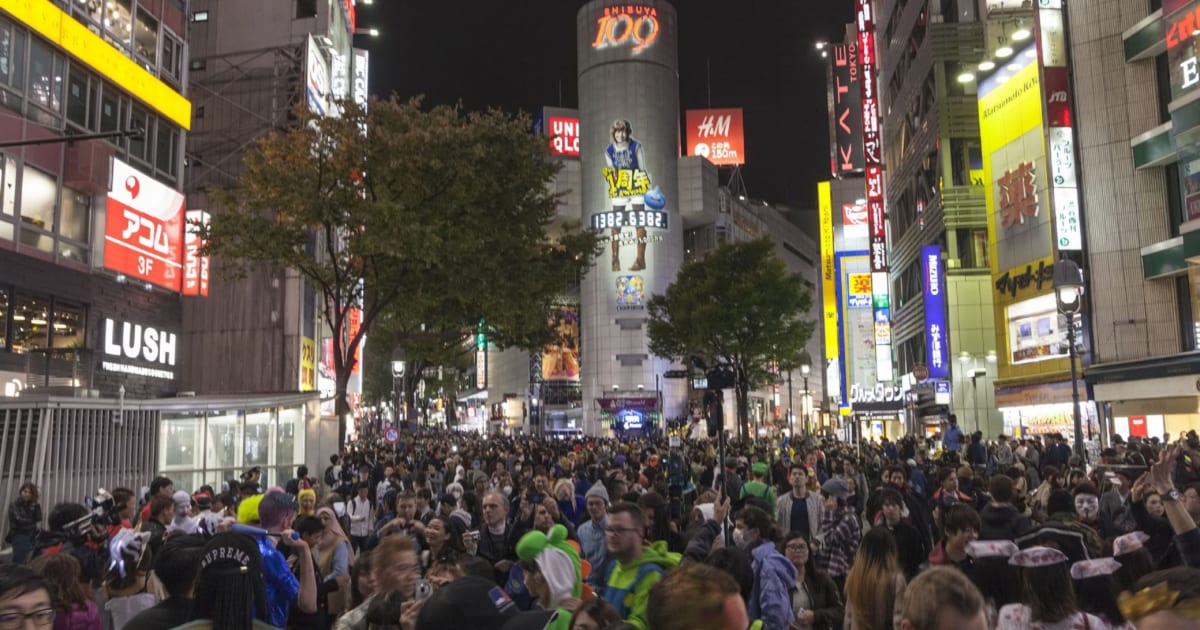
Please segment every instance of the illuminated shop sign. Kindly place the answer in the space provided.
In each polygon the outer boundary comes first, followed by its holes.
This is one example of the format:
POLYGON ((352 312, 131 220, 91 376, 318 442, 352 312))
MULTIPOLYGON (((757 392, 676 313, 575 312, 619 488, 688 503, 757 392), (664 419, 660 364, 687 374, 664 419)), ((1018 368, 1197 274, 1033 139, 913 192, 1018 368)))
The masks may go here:
POLYGON ((717 166, 740 165, 745 164, 745 156, 743 122, 743 110, 739 108, 724 109, 691 110, 686 113, 686 142, 688 155, 704 157, 717 166))
POLYGON ((850 389, 850 400, 852 404, 867 403, 890 402, 903 402, 904 394, 903 389, 899 386, 890 385, 882 383, 875 384, 874 387, 867 387, 855 382, 850 389))
POLYGON ((843 204, 843 236, 847 239, 852 239, 867 238, 869 235, 868 216, 868 210, 866 204, 843 204))
POLYGON ((652 7, 636 5, 620 5, 605 8, 603 14, 598 20, 598 24, 592 48, 598 50, 623 47, 629 47, 635 56, 654 44, 660 33, 657 11, 652 7))
POLYGON ((949 379, 948 332, 946 324, 946 309, 944 289, 941 279, 943 272, 940 245, 928 245, 921 248, 921 256, 924 285, 926 351, 930 379, 949 379))
POLYGON ((1014 169, 1006 170, 996 181, 995 185, 999 195, 998 210, 1002 227, 1009 228, 1015 225, 1024 225, 1027 218, 1035 218, 1038 214, 1038 204, 1035 165, 1031 162, 1022 162, 1014 169))
POLYGON ((873 304, 872 295, 872 281, 870 273, 855 273, 848 276, 847 291, 847 304, 849 308, 871 308, 873 304))
POLYGON ((187 210, 186 219, 182 294, 186 296, 207 297, 209 292, 209 257, 199 252, 204 245, 199 233, 209 222, 209 214, 202 210, 187 210))
POLYGON ((104 332, 103 349, 104 356, 113 358, 102 361, 102 370, 169 380, 174 380, 174 373, 172 369, 176 364, 176 334, 145 325, 128 322, 119 322, 107 317, 103 321, 104 332), (151 366, 131 364, 124 361, 134 361, 152 364, 151 366))
POLYGON ((576 157, 580 156, 580 125, 578 117, 549 116, 548 121, 551 153, 554 155, 576 157))
POLYGON ((880 125, 880 109, 877 80, 878 66, 874 33, 875 26, 872 2, 868 0, 856 0, 861 100, 862 104, 863 161, 865 170, 867 214, 870 239, 870 269, 873 275, 872 285, 875 314, 876 365, 877 381, 890 382, 894 378, 891 351, 889 300, 887 275, 889 271, 882 154, 882 139, 880 125))
POLYGON ((1053 219, 1055 246, 1058 251, 1081 251, 1083 242, 1079 195, 1077 184, 1078 179, 1073 134, 1073 116, 1069 85, 1070 81, 1067 65, 1067 43, 1065 29, 1065 17, 1060 0, 1041 0, 1037 14, 1042 87, 1047 128, 1049 179, 1051 187, 1050 202, 1053 209, 1053 219))
POLYGON ((1032 264, 1026 265, 1023 271, 1015 273, 1010 270, 995 281, 995 288, 998 293, 1015 297, 1021 292, 1025 292, 1031 288, 1040 293, 1047 285, 1053 281, 1053 264, 1043 260, 1038 262, 1036 267, 1032 264))
POLYGON ((832 81, 830 87, 830 93, 834 152, 833 175, 863 170, 863 106, 860 82, 859 53, 858 42, 832 46, 832 81))
POLYGON ((177 292, 181 290, 185 212, 183 194, 118 159, 112 161, 112 177, 107 202, 103 264, 105 268, 177 292))
POLYGON ((838 316, 836 288, 837 275, 835 261, 835 244, 830 181, 818 183, 818 196, 820 224, 823 314, 823 326, 825 342, 825 359, 838 359, 838 316))

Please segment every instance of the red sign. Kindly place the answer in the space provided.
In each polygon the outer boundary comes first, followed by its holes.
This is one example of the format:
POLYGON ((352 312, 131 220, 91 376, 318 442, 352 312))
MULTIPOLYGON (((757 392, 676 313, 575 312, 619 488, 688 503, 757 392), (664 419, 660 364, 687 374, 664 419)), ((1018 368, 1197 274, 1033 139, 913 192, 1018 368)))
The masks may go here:
POLYGON ((848 204, 843 204, 843 226, 861 226, 866 227, 868 223, 868 211, 866 205, 848 204))
MULTIPOLYGON (((347 310, 346 321, 346 333, 345 338, 347 346, 358 332, 361 328, 362 318, 362 310, 358 308, 351 308, 347 310)), ((351 374, 358 374, 361 370, 361 355, 363 343, 360 341, 352 360, 351 374)))
POLYGON ((1016 224, 1024 224, 1027 218, 1037 217, 1038 211, 1038 200, 1037 196, 1035 167, 1032 162, 1023 162, 1014 170, 1007 170, 996 182, 996 186, 999 193, 999 214, 1004 228, 1008 228, 1016 224))
POLYGON ((112 167, 112 178, 108 197, 103 264, 105 268, 177 292, 181 290, 184 224, 184 194, 115 158, 112 167))
POLYGON ((1129 433, 1130 437, 1148 437, 1148 433, 1147 420, 1146 416, 1131 416, 1129 419, 1129 433))
POLYGON ((1069 95, 1069 79, 1067 67, 1045 67, 1043 80, 1045 85, 1046 105, 1046 119, 1048 127, 1072 127, 1072 116, 1069 95))
POLYGON ((743 112, 741 108, 721 109, 691 110, 686 113, 686 122, 687 126, 686 139, 688 155, 704 157, 717 166, 734 165, 741 165, 745 163, 743 112))
POLYGON ((203 244, 198 231, 209 223, 209 214, 201 210, 187 210, 186 216, 182 294, 186 296, 208 296, 209 280, 209 257, 200 255, 200 250, 203 244))
POLYGON ((580 131, 579 119, 554 116, 550 116, 548 122, 551 152, 553 155, 578 157, 580 153, 579 147, 580 131))
MULTIPOLYGON (((1198 5, 1172 19, 1171 24, 1167 28, 1165 38, 1168 51, 1172 50, 1178 46, 1190 40, 1200 28, 1200 5, 1198 5)), ((1164 2, 1163 16, 1169 15, 1164 2)))

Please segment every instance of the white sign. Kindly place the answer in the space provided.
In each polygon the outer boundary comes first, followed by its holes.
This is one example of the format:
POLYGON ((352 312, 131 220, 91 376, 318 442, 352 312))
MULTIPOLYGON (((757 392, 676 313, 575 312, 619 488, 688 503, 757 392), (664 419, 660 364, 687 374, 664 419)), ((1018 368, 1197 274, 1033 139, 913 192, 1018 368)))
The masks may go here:
POLYGON ((324 54, 314 38, 310 35, 308 39, 307 52, 306 85, 307 102, 311 111, 321 116, 328 114, 330 106, 330 71, 329 64, 324 54))
POLYGON ((1055 213, 1055 226, 1058 250, 1063 251, 1071 250, 1077 251, 1082 249, 1082 236, 1072 131, 1070 127, 1050 127, 1049 132, 1050 157, 1053 205, 1055 213))
POLYGON ((893 402, 902 402, 904 393, 903 389, 899 386, 877 383, 873 389, 864 387, 863 385, 856 383, 851 386, 850 393, 850 399, 851 403, 870 403, 893 402))

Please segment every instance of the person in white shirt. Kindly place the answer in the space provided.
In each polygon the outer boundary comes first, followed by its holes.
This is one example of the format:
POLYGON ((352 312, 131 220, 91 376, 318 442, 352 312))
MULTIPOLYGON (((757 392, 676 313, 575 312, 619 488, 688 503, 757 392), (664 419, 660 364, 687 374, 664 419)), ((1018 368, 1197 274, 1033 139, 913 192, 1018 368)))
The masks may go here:
POLYGON ((368 495, 369 491, 369 482, 364 481, 357 484, 357 495, 347 505, 347 513, 350 518, 350 538, 356 552, 362 550, 372 529, 373 523, 372 506, 368 495))

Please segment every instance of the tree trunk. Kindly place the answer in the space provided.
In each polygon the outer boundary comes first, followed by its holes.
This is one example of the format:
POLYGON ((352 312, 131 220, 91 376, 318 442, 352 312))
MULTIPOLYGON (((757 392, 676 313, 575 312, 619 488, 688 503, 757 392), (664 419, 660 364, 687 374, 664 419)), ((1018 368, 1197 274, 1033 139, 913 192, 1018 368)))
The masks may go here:
POLYGON ((336 384, 335 411, 338 421, 338 425, 339 447, 345 445, 346 441, 348 426, 348 421, 351 411, 348 398, 348 383, 350 376, 350 368, 346 367, 343 374, 335 374, 336 384))

